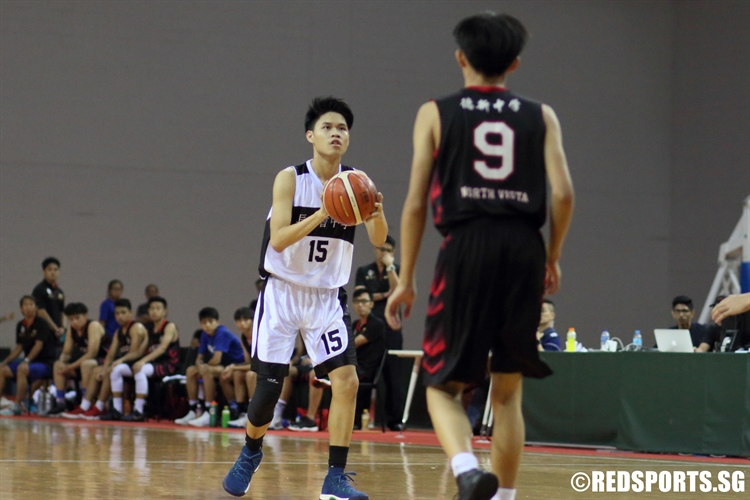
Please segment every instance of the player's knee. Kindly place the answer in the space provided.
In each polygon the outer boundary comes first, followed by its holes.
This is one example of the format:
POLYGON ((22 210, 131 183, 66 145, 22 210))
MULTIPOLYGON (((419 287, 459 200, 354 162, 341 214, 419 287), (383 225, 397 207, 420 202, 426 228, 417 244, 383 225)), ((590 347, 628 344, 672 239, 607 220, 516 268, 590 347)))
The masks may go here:
POLYGON ((248 408, 248 412, 247 416, 250 423, 257 427, 261 427, 271 422, 273 415, 274 408, 281 394, 282 384, 275 378, 273 382, 264 376, 258 376, 255 390, 248 408))
POLYGON ((22 363, 18 366, 17 371, 17 375, 27 377, 29 373, 29 367, 28 363, 22 363))
POLYGON ((493 385, 491 395, 493 403, 497 405, 506 406, 513 405, 520 402, 520 392, 521 387, 519 383, 507 383, 501 384, 493 385))
POLYGON ((198 375, 199 371, 198 372, 198 367, 194 365, 192 365, 187 368, 186 373, 186 377, 189 378, 194 378, 198 375))
POLYGON ((255 372, 251 371, 247 371, 245 374, 244 378, 246 383, 253 383, 257 381, 257 375, 255 372))
POLYGON ((331 375, 332 391, 338 394, 349 395, 356 395, 359 387, 359 381, 355 370, 348 370, 341 373, 337 373, 335 376, 331 375))

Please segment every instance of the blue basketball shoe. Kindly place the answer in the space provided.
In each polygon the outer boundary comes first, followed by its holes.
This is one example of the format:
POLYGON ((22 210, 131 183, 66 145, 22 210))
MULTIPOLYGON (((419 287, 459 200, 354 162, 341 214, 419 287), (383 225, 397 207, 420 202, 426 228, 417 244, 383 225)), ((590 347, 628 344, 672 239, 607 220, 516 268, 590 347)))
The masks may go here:
POLYGON ((357 474, 353 472, 346 473, 342 468, 336 467, 330 469, 325 479, 319 499, 322 500, 369 500, 368 495, 355 489, 350 483, 354 481, 352 477, 357 474))
POLYGON ((246 494, 249 489, 252 477, 259 467, 263 454, 261 450, 252 455, 245 444, 242 449, 235 463, 226 476, 223 481, 223 487, 227 493, 236 497, 240 497, 246 494))

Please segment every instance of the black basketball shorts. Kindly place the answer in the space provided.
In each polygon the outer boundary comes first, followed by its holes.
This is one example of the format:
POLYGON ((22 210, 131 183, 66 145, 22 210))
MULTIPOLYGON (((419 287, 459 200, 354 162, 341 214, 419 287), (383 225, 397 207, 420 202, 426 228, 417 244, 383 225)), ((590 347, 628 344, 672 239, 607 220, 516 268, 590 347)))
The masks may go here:
POLYGON ((493 351, 490 372, 512 373, 521 372, 525 377, 544 378, 552 373, 549 367, 539 359, 535 334, 540 318, 546 258, 543 239, 538 229, 518 219, 483 218, 470 221, 451 230, 441 246, 431 287, 423 346, 424 354, 422 365, 426 385, 437 385, 452 381, 469 383, 483 380, 487 371, 488 352, 493 351))

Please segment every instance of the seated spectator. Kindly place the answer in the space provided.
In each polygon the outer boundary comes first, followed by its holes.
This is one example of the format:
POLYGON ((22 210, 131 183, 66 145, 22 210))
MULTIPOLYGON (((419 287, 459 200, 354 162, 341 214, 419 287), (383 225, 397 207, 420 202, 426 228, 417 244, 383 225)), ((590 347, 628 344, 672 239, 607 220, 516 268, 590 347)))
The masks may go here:
MULTIPOLYGON (((129 414, 122 417, 122 421, 134 421, 139 422, 145 420, 144 412, 145 400, 148 394, 148 378, 155 377, 160 379, 166 376, 175 374, 179 367, 179 334, 175 324, 167 320, 167 301, 159 296, 149 298, 149 316, 151 320, 147 326, 148 342, 145 355, 133 364, 131 369, 135 384, 136 397, 133 411, 129 414)), ((122 367, 111 373, 111 385, 113 393, 122 393, 123 386, 122 377, 126 375, 126 368, 122 367)), ((118 409, 119 404, 113 397, 113 404, 116 410, 122 413, 122 408, 118 409)))
POLYGON ((548 299, 544 299, 542 306, 539 326, 537 330, 537 345, 539 351, 562 351, 560 338, 554 327, 555 311, 554 303, 548 299))
POLYGON ((20 299, 20 308, 24 318, 16 324, 16 344, 4 361, 0 365, 0 394, 3 394, 6 378, 16 378, 16 396, 15 403, 10 407, 0 411, 0 416, 21 415, 25 409, 23 403, 29 382, 52 377, 52 366, 55 360, 56 339, 47 322, 37 315, 37 306, 33 297, 26 295, 20 299), (22 352, 24 359, 17 359, 22 352))
POLYGON ((706 329, 704 325, 692 321, 695 313, 692 300, 686 296, 676 296, 672 302, 672 315, 677 324, 670 329, 682 329, 689 330, 694 348, 698 348, 701 342, 704 338, 706 334, 706 329))
POLYGON ((221 382, 224 393, 229 392, 224 389, 224 384, 231 380, 234 384, 234 391, 239 413, 237 418, 229 422, 229 427, 244 428, 246 424, 247 406, 254 393, 257 379, 256 373, 251 370, 250 362, 252 349, 252 339, 254 310, 248 307, 243 307, 236 310, 234 315, 235 323, 240 331, 240 338, 244 356, 244 363, 228 365, 221 374, 221 382))
MULTIPOLYGON (((386 349, 386 341, 385 324, 371 313, 372 308, 374 304, 370 294, 365 288, 354 291, 353 298, 354 309, 360 318, 353 325, 354 340, 357 358, 357 372, 359 381, 369 383, 374 380, 386 349)), ((354 429, 359 430, 362 426, 361 418, 364 409, 370 407, 371 390, 359 390, 357 398, 357 403, 355 412, 354 429)))
POLYGON ((159 296, 159 290, 157 286, 153 284, 148 284, 145 289, 146 302, 143 303, 138 306, 136 312, 136 320, 144 325, 150 322, 149 309, 149 301, 151 298, 159 296))
MULTIPOLYGON (((65 307, 64 312, 68 320, 69 325, 60 358, 54 363, 53 370, 54 381, 56 389, 56 400, 48 415, 57 415, 66 411, 65 396, 65 388, 69 379, 81 380, 81 395, 85 396, 94 368, 102 364, 106 354, 102 346, 102 339, 105 335, 103 327, 98 321, 89 320, 87 316, 88 309, 83 303, 73 302, 65 307)), ((84 413, 80 406, 73 410, 77 414, 84 413)))
MULTIPOLYGON (((215 308, 205 307, 198 313, 203 332, 195 365, 188 368, 186 375, 186 383, 190 408, 186 416, 174 422, 180 425, 187 424, 198 427, 208 426, 211 417, 205 411, 205 401, 198 401, 198 379, 202 377, 205 399, 210 402, 214 400, 216 389, 216 379, 220 377, 224 368, 230 364, 240 364, 244 362, 244 354, 240 339, 224 326, 219 323, 219 313, 215 308)), ((223 393, 227 400, 232 421, 238 417, 238 408, 232 385, 228 384, 221 387, 228 392, 223 393)))
MULTIPOLYGON (((386 341, 385 324, 371 313, 374 304, 370 293, 364 288, 356 289, 353 295, 354 308, 359 318, 353 326, 352 330, 357 357, 357 374, 360 382, 370 382, 374 379, 386 348, 386 341)), ((319 428, 314 419, 321 401, 323 389, 331 384, 327 380, 311 377, 310 382, 308 407, 306 416, 298 418, 288 429, 298 431, 316 432, 319 428)), ((370 390, 358 391, 354 423, 354 430, 361 430, 361 421, 362 409, 370 407, 370 390)))
POLYGON ((104 327, 107 338, 107 349, 111 341, 111 340, 117 330, 119 325, 115 317, 115 303, 122 295, 124 288, 122 282, 116 279, 109 282, 108 289, 107 298, 101 303, 100 308, 99 320, 103 327, 104 327))
MULTIPOLYGON (((127 299, 120 299, 115 302, 115 316, 119 326, 113 337, 111 345, 102 367, 96 369, 93 378, 102 383, 97 403, 81 416, 86 419, 121 420, 123 410, 121 385, 123 376, 133 376, 132 367, 135 362, 143 357, 148 346, 148 332, 144 325, 134 320, 131 302, 127 299), (103 413, 111 391, 112 378, 117 380, 118 391, 113 393, 113 408, 107 413, 103 413)), ((92 397, 89 401, 93 401, 93 396, 89 396, 91 388, 87 392, 87 398, 92 397)))
POLYGON ((57 281, 59 276, 60 262, 56 257, 46 257, 42 263, 44 279, 33 290, 32 295, 37 303, 38 315, 47 322, 57 339, 60 339, 65 332, 63 325, 64 294, 57 281))

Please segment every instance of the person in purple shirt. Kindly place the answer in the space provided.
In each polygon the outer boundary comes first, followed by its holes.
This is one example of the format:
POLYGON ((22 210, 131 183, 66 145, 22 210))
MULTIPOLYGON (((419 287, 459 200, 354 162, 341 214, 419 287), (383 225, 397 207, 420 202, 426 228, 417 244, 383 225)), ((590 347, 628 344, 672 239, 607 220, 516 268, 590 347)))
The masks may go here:
POLYGON ((554 328, 555 310, 554 303, 548 299, 544 299, 542 306, 539 326, 537 330, 537 345, 539 351, 561 351, 561 341, 559 336, 554 328))
POLYGON ((100 306, 99 321, 104 328, 107 338, 107 347, 108 347, 112 337, 120 326, 115 317, 115 303, 122 295, 124 288, 123 283, 119 280, 115 279, 109 282, 107 298, 102 302, 100 306))
MULTIPOLYGON (((188 414, 174 423, 183 424, 199 427, 208 426, 210 419, 208 412, 200 412, 205 406, 205 401, 213 402, 216 391, 216 383, 225 367, 231 364, 240 364, 245 362, 243 349, 239 338, 228 329, 219 323, 219 313, 214 307, 205 307, 199 311, 199 318, 203 331, 201 335, 200 345, 195 365, 188 368, 186 374, 186 383, 190 408, 188 414), (199 403, 198 396, 198 378, 202 378, 205 400, 199 403)), ((240 413, 231 381, 221 381, 222 392, 227 400, 232 420, 240 413)))

